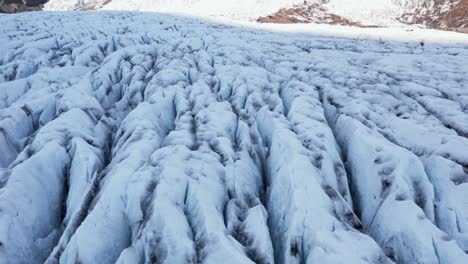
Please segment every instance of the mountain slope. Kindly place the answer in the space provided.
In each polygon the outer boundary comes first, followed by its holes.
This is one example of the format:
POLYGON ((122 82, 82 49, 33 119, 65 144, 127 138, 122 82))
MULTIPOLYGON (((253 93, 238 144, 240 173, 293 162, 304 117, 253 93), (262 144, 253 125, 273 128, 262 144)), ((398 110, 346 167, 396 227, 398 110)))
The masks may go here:
POLYGON ((91 5, 99 9, 115 10, 148 11, 179 13, 188 14, 198 16, 216 16, 239 19, 254 19, 260 16, 269 14, 283 8, 298 4, 303 0, 281 0, 277 1, 265 0, 227 0, 223 1, 205 0, 50 0, 46 5, 46 10, 88 9, 91 5))
POLYGON ((466 8, 467 4, 466 0, 457 0, 453 1, 449 0, 413 1, 409 0, 401 1, 389 0, 367 1, 339 0, 318 0, 282 9, 277 12, 264 17, 261 17, 256 21, 266 23, 314 23, 335 24, 359 26, 387 26, 399 23, 421 25, 432 28, 465 32, 468 30, 468 25, 467 21, 468 13, 466 8))
POLYGON ((0 0, 0 13, 12 13, 30 11, 37 11, 42 9, 44 3, 48 1, 46 0, 0 0))
POLYGON ((45 10, 94 10, 98 9, 113 10, 129 10, 152 11, 185 14, 206 17, 222 17, 231 19, 250 20, 267 23, 315 23, 336 24, 358 26, 390 26, 406 24, 414 24, 426 26, 431 28, 453 30, 464 32, 468 29, 467 22, 466 0, 432 0, 428 1, 410 0, 366 0, 362 1, 352 0, 283 0, 279 1, 263 0, 232 0, 224 1, 202 0, 160 0, 154 1, 142 0, 51 0, 45 6, 45 10))
POLYGON ((38 12, 0 17, 0 132, 0 263, 263 263, 425 263, 468 264, 467 208, 468 174, 468 95, 466 65, 468 59, 467 36, 449 32, 421 31, 437 40, 456 36, 466 43, 456 45, 343 38, 253 30, 169 15, 131 12, 38 12))
POLYGON ((461 32, 468 33, 468 1, 466 0, 461 0, 458 4, 453 7, 450 11, 446 12, 442 21, 440 25, 441 28, 454 29, 455 29, 461 32))

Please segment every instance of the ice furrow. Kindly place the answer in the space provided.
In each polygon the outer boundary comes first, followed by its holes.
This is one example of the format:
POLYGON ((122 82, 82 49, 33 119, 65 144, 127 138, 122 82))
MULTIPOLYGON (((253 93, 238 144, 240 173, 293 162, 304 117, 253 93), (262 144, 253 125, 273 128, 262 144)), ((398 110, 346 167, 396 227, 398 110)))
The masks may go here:
MULTIPOLYGON (((237 144, 236 140, 240 125, 230 103, 220 101, 213 86, 213 79, 210 73, 214 73, 208 59, 208 64, 204 61, 199 61, 197 68, 201 71, 196 81, 192 85, 189 96, 189 101, 193 102, 191 111, 194 119, 197 152, 213 153, 225 170, 222 180, 224 184, 224 200, 221 211, 223 225, 231 234, 225 242, 237 247, 243 251, 236 261, 246 262, 249 256, 251 260, 271 263, 272 255, 267 243, 259 244, 258 238, 269 241, 268 231, 264 222, 259 226, 252 226, 256 221, 252 216, 248 217, 249 214, 254 214, 255 209, 251 209, 246 203, 247 196, 251 195, 254 203, 257 195, 255 189, 259 188, 258 183, 251 186, 253 192, 246 189, 244 194, 236 187, 242 176, 236 171, 240 170, 249 173, 244 167, 258 170, 254 164, 242 164, 247 161, 241 160, 240 153, 235 150, 237 144), (221 115, 222 119, 215 119, 214 113, 221 115), (263 233, 255 228, 264 228, 263 233), (237 240, 234 244, 228 240, 237 240), (259 234, 264 236, 257 238, 259 234), (262 246, 261 250, 258 246, 262 246)), ((218 258, 218 253, 206 253, 206 261, 211 262, 218 258)), ((205 242, 204 250, 209 250, 214 245, 205 242)), ((264 218, 261 205, 258 208, 260 213, 259 217, 264 218)), ((193 197, 188 199, 189 202, 200 198, 193 197)), ((253 170, 251 179, 255 181, 255 175, 253 170)), ((207 238, 203 236, 199 238, 203 241, 207 238)), ((197 221, 207 221, 202 218, 197 221)), ((200 236, 195 231, 195 237, 200 236)), ((255 207, 251 202, 250 207, 255 207)), ((189 184, 189 196, 191 190, 189 184)))
POLYGON ((230 161, 226 165, 229 202, 225 206, 225 222, 230 232, 243 246, 248 257, 256 263, 274 263, 270 232, 267 222, 267 214, 264 204, 265 190, 265 176, 263 170, 264 165, 261 156, 262 148, 257 130, 254 124, 255 109, 252 105, 258 103, 263 94, 255 92, 255 87, 262 87, 262 84, 271 85, 263 82, 246 82, 247 78, 253 79, 251 74, 245 71, 238 72, 238 65, 227 65, 220 61, 223 65, 214 64, 218 81, 217 97, 229 101, 231 108, 237 119, 237 126, 232 143, 234 152, 230 161))
POLYGON ((390 262, 377 245, 371 238, 340 221, 334 215, 333 203, 321 186, 319 170, 313 166, 299 141, 289 127, 288 122, 277 113, 271 112, 264 108, 256 119, 262 139, 270 150, 266 162, 269 183, 267 197, 267 204, 271 234, 274 245, 276 263, 312 263, 317 261, 326 262, 361 261, 373 263, 386 263, 390 262), (365 244, 366 251, 355 251, 356 243, 365 244), (308 196, 314 194, 314 203, 306 205, 308 196), (287 195, 281 194, 287 191, 287 195))
POLYGON ((331 124, 347 159, 354 189, 360 206, 361 218, 365 227, 387 253, 399 262, 404 263, 413 256, 423 263, 450 263, 467 257, 454 241, 450 241, 449 237, 434 225, 434 191, 422 164, 414 154, 394 145, 381 136, 350 117, 341 114, 329 103, 326 108, 330 115, 331 124), (392 225, 387 222, 388 216, 393 218, 392 225), (368 155, 365 162, 361 159, 362 155, 368 155), (404 216, 397 212, 405 212, 404 216))
POLYGON ((172 104, 172 100, 169 96, 155 104, 142 103, 134 110, 130 112, 121 127, 126 129, 130 136, 121 140, 128 142, 125 150, 115 154, 109 166, 107 174, 103 179, 102 188, 87 216, 78 228, 65 249, 60 259, 65 262, 78 261, 85 263, 92 263, 96 261, 103 263, 110 263, 116 260, 121 251, 128 245, 130 238, 130 228, 132 221, 123 213, 127 210, 133 210, 133 206, 127 207, 129 198, 124 196, 120 200, 113 197, 126 192, 127 186, 131 181, 132 175, 138 179, 138 171, 142 170, 148 155, 149 155, 162 144, 165 135, 171 127, 164 118, 158 122, 158 113, 172 104), (101 238, 109 242, 90 245, 78 243, 81 239, 91 239, 87 237, 95 232, 101 234, 107 234, 101 238), (144 112, 146 119, 134 118, 144 112), (106 208, 114 208, 113 213, 108 215, 106 208), (137 150, 130 155, 127 151, 133 150, 137 150), (122 188, 119 192, 115 188, 122 188), (118 214, 119 210, 123 212, 118 214))
MULTIPOLYGON (((107 115, 112 114, 113 121, 109 124, 119 127, 114 136, 115 140, 111 152, 111 161, 103 178, 102 187, 91 208, 89 215, 85 218, 68 243, 60 257, 61 261, 79 260, 83 262, 98 260, 103 263, 115 261, 122 250, 126 247, 130 238, 128 233, 117 234, 111 232, 107 238, 121 241, 117 243, 110 243, 101 248, 82 249, 82 245, 76 245, 76 239, 86 239, 88 229, 92 228, 98 232, 110 232, 109 226, 117 229, 130 230, 125 215, 104 224, 108 226, 96 225, 96 219, 100 219, 103 212, 95 209, 110 206, 125 208, 125 203, 118 203, 112 202, 112 197, 117 194, 111 189, 117 186, 124 192, 128 175, 141 169, 142 163, 146 160, 145 156, 150 154, 161 145, 165 137, 171 128, 173 118, 169 115, 164 115, 173 105, 173 92, 167 91, 165 95, 160 91, 154 90, 154 94, 162 95, 165 99, 155 103, 149 93, 147 98, 148 102, 137 104, 143 99, 142 95, 150 85, 146 82, 142 82, 146 74, 140 66, 132 67, 131 62, 135 60, 145 63, 145 57, 138 54, 130 55, 123 50, 120 56, 115 54, 114 61, 110 60, 96 73, 95 94, 102 105, 107 106, 107 115), (102 92, 109 91, 110 86, 120 86, 121 92, 114 90, 114 95, 102 101, 102 92), (120 77, 108 72, 122 71, 122 67, 134 72, 127 78, 120 77), (94 253, 90 254, 91 259, 84 258, 72 252, 82 252, 84 249, 94 253), (130 157, 128 152, 133 149, 138 149, 139 156, 134 152, 130 157), (117 169, 121 167, 126 169, 121 172, 117 169), (145 118, 135 118, 141 115, 145 118), (129 63, 124 59, 129 58, 129 63)), ((143 51, 147 49, 150 56, 154 49, 142 47, 143 51)), ((147 55, 146 60, 152 61, 152 57, 147 55)))
MULTIPOLYGON (((420 141, 419 139, 409 140, 399 136, 402 130, 396 128, 388 128, 388 122, 383 122, 383 120, 388 121, 389 118, 394 118, 394 114, 389 113, 385 113, 386 110, 376 108, 370 105, 368 109, 363 112, 350 113, 371 129, 377 129, 383 135, 392 142, 413 152, 423 159, 430 154, 439 156, 443 159, 430 158, 435 163, 439 165, 433 167, 445 166, 443 160, 446 159, 454 161, 452 166, 458 166, 464 168, 458 164, 463 164, 463 157, 453 152, 454 148, 446 148, 446 152, 442 152, 443 148, 439 147, 438 149, 431 146, 421 144, 417 145, 412 145, 420 141), (381 116, 387 116, 384 118, 381 116)), ((438 221, 432 220, 439 228, 449 233, 451 238, 456 240, 465 251, 463 231, 447 227, 449 224, 445 222, 447 212, 442 212, 438 204, 440 200, 446 201, 448 193, 443 191, 446 187, 441 183, 441 179, 448 177, 446 176, 442 177, 439 180, 432 177, 429 178, 434 189, 439 195, 433 207, 440 209, 435 210, 435 218, 440 219, 444 219, 438 221)), ((429 121, 434 124, 431 132, 437 129, 443 131, 446 129, 437 118, 432 118, 433 121, 425 114, 418 111, 419 104, 415 105, 407 104, 407 106, 402 108, 399 102, 396 107, 397 111, 396 116, 401 110, 405 111, 401 119, 405 124, 407 128, 410 124, 415 129, 415 125, 424 120, 427 124, 429 121)), ((441 141, 442 145, 447 143, 448 139, 456 140, 457 144, 463 144, 463 139, 452 133, 440 132, 437 134, 448 133, 441 141)), ((431 173, 432 169, 426 167, 428 163, 424 163, 426 172, 431 173)), ((379 163, 385 160, 378 156, 375 160, 379 163)), ((399 121, 395 120, 389 124, 397 125, 399 121)), ((462 173, 459 177, 462 181, 465 177, 462 173)), ((346 112, 346 110, 340 109, 338 113, 346 112)), ((457 207, 454 200, 451 207, 457 207)), ((334 96, 334 101, 341 97, 334 96)), ((347 104, 349 105, 349 99, 346 99, 347 104)), ((337 103, 343 105, 344 101, 337 103)), ((381 93, 380 96, 388 96, 381 93)), ((452 179, 447 178, 448 182, 452 179)), ((335 117, 330 117, 334 120, 335 117)))
POLYGON ((86 170, 90 173, 99 168, 101 147, 105 139, 93 135, 100 128, 81 108, 71 108, 39 130, 31 144, 23 151, 9 168, 10 174, 5 185, 1 190, 6 202, 14 196, 22 197, 23 201, 13 208, 10 204, 2 213, 3 226, 7 228, 5 234, 11 237, 16 237, 21 244, 16 244, 11 240, 3 238, 13 243, 3 243, 9 249, 3 252, 5 259, 11 261, 15 260, 21 263, 38 263, 44 260, 53 247, 55 242, 60 235, 62 220, 66 222, 69 214, 75 210, 77 192, 82 188, 80 182, 87 181, 86 170), (90 153, 85 158, 75 151, 79 148, 90 153), (69 175, 68 184, 71 188, 70 193, 65 192, 67 176, 69 175), (61 162, 49 168, 47 164, 54 164, 54 159, 60 158, 61 162), (29 187, 23 190, 19 185, 26 180, 29 187), (20 177, 24 173, 31 174, 31 178, 20 177), (12 222, 17 222, 14 228, 9 228, 12 222), (79 120, 80 126, 71 123, 79 120), (55 208, 48 215, 48 208, 55 208), (31 202, 35 210, 28 208, 31 202), (23 219, 35 219, 32 223, 23 219), (95 146, 90 144, 91 139, 95 146), (24 230, 30 230, 26 234, 24 230))

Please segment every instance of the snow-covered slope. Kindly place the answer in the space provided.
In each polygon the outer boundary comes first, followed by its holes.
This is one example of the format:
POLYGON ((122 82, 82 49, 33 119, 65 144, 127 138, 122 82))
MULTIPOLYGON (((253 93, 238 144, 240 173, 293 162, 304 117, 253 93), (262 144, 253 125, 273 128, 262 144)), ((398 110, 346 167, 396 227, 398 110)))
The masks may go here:
POLYGON ((352 21, 360 22, 366 24, 375 24, 394 23, 396 18, 398 17, 411 7, 411 0, 362 0, 358 1, 354 0, 327 0, 323 5, 325 9, 329 12, 346 18, 352 21))
POLYGON ((374 24, 387 25, 400 19, 405 14, 407 22, 416 22, 418 17, 428 16, 432 16, 449 11, 456 4, 461 1, 459 0, 384 0, 324 0, 323 5, 330 13, 337 14, 353 21, 356 21, 367 24, 374 24))
POLYGON ((280 9, 292 6, 303 2, 303 0, 278 0, 274 1, 270 0, 225 0, 221 1, 213 0, 109 0, 50 0, 46 5, 46 10, 62 10, 87 8, 92 7, 96 9, 117 10, 129 10, 166 12, 173 13, 189 14, 194 16, 225 17, 237 19, 255 19, 261 16, 273 13, 280 9))
POLYGON ((129 10, 152 11, 190 14, 197 16, 223 16, 231 18, 248 19, 254 19, 266 15, 271 14, 282 8, 288 8, 296 5, 309 4, 321 4, 332 13, 346 17, 352 20, 361 20, 373 23, 377 20, 389 20, 398 17, 407 11, 416 7, 418 1, 414 0, 364 0, 360 1, 354 0, 310 0, 306 1, 300 0, 228 0, 221 1, 211 0, 50 0, 46 5, 46 10, 57 10, 78 9, 92 7, 97 9, 120 10, 129 10))
POLYGON ((468 0, 431 0, 427 1, 409 0, 404 0, 400 1, 394 0, 360 1, 353 0, 319 0, 304 3, 287 8, 283 8, 276 12, 265 16, 259 17, 256 21, 264 23, 308 23, 331 24, 349 25, 357 27, 407 27, 407 25, 415 25, 419 27, 424 27, 462 32, 468 32, 468 0))
POLYGON ((407 24, 416 24, 433 28, 454 30, 464 32, 468 31, 467 12, 468 0, 430 0, 426 1, 416 0, 294 0, 227 0, 223 1, 207 0, 50 0, 45 6, 45 10, 117 10, 152 11, 203 17, 212 17, 247 21, 247 20, 271 23, 319 23, 338 24, 358 26, 403 26, 407 24))
POLYGON ((0 225, 0 263, 132 263, 279 263, 401 263, 468 264, 468 152, 468 36, 449 32, 426 31, 402 32, 424 42, 403 42, 364 39, 364 28, 352 38, 342 38, 256 30, 173 16, 131 12, 39 12, 0 17, 0 225), (424 40, 428 34, 434 40, 456 37, 462 44, 439 44, 424 40))
POLYGON ((282 8, 288 7, 302 2, 302 0, 279 0, 275 1, 267 0, 225 0, 221 1, 205 0, 193 0, 189 1, 185 0, 112 0, 104 9, 111 10, 140 10, 179 13, 184 13, 199 16, 223 16, 238 19, 254 19, 260 16, 272 13, 282 8))

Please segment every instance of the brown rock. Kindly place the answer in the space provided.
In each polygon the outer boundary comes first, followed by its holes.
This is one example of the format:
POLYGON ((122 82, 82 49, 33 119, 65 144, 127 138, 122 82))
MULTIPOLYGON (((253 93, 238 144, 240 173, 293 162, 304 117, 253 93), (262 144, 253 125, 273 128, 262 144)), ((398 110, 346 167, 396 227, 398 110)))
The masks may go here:
POLYGON ((461 0, 453 9, 446 13, 441 22, 441 27, 443 28, 452 29, 461 32, 468 33, 468 0, 461 0))
POLYGON ((356 22, 351 21, 343 17, 328 12, 319 4, 310 4, 306 5, 301 5, 295 6, 291 8, 284 8, 273 14, 268 16, 258 18, 256 22, 267 23, 310 23, 327 24, 342 25, 362 27, 376 27, 374 26, 366 25, 356 22))

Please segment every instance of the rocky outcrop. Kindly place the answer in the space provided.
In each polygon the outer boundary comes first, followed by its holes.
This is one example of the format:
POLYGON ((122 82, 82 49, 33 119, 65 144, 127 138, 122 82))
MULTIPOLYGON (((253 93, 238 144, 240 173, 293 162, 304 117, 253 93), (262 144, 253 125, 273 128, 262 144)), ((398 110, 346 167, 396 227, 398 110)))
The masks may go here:
MULTIPOLYGON (((407 24, 416 25, 416 24, 423 25, 430 28, 463 32, 468 32, 468 0, 431 0, 429 1, 420 1, 420 3, 413 1, 403 1, 399 4, 396 4, 396 9, 400 10, 388 18, 407 24)), ((358 20, 336 12, 333 8, 337 3, 334 4, 333 0, 319 0, 321 1, 306 2, 303 4, 294 6, 290 8, 284 8, 273 14, 258 18, 257 21, 263 23, 310 23, 331 24, 346 25, 362 27, 370 27, 375 26, 369 23, 365 23, 358 20)))
POLYGON ((468 33, 468 0, 461 0, 452 10, 448 11, 441 22, 440 26, 443 28, 453 29, 460 32, 468 33))
POLYGON ((314 4, 295 6, 291 8, 285 8, 280 10, 274 14, 258 18, 256 22, 267 23, 317 23, 322 24, 345 25, 355 26, 362 27, 368 27, 360 23, 355 22, 338 15, 328 12, 322 5, 324 1, 320 4, 314 3, 314 4))
POLYGON ((37 11, 42 9, 43 5, 43 4, 47 2, 47 0, 0 0, 0 13, 12 13, 30 11, 37 11))
POLYGON ((408 11, 401 16, 399 20, 405 23, 414 24, 422 24, 431 28, 464 32, 468 32, 468 0, 432 0, 430 1, 423 1, 414 9, 408 11))

